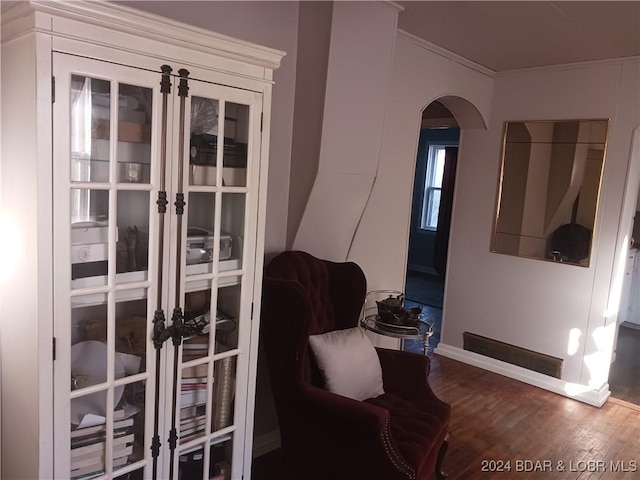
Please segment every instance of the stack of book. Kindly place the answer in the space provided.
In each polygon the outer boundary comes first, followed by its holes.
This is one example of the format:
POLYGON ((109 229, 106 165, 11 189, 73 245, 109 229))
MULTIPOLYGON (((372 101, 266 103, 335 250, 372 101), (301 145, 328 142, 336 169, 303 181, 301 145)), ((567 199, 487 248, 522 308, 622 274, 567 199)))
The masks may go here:
POLYGON ((183 348, 182 359, 183 363, 206 356, 208 354, 209 334, 204 335, 199 335, 185 339, 183 343, 183 348))
MULTIPOLYGON (((83 428, 77 428, 71 432, 71 478, 75 480, 84 480, 99 476, 105 473, 106 449, 106 426, 102 424, 83 428)), ((124 418, 124 410, 115 410, 114 414, 113 435, 113 468, 127 464, 128 458, 133 451, 134 432, 132 434, 133 418, 124 418)))
MULTIPOLYGON (((184 363, 204 357, 209 353, 209 335, 196 335, 198 336, 187 338, 182 345, 182 363, 184 363)), ((203 364, 182 368, 182 378, 187 378, 206 377, 208 364, 203 364)))
MULTIPOLYGON (((182 379, 181 387, 180 406, 180 422, 179 429, 181 442, 185 442, 203 433, 205 429, 205 415, 207 396, 208 394, 206 377, 191 377, 182 379)), ((204 367, 208 366, 205 363, 204 367)))
POLYGON ((208 373, 208 369, 209 363, 205 363, 203 364, 192 366, 182 368, 182 379, 189 378, 206 377, 208 373))

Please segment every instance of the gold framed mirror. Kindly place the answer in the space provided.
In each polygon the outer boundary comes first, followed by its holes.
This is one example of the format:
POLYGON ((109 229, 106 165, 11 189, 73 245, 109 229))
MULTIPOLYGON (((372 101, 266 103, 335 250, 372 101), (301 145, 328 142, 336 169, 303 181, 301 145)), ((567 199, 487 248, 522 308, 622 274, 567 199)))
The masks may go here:
POLYGON ((505 122, 500 175, 495 220, 491 248, 491 252, 589 267, 592 241, 605 156, 609 119, 588 119, 584 120, 531 121, 505 122))

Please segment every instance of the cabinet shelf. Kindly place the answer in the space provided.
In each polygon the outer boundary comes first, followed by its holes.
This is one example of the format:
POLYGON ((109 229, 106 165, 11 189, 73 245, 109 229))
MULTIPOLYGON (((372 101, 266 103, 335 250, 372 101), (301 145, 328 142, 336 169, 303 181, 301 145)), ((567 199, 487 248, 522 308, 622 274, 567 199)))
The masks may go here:
MULTIPOLYGON (((185 448, 180 450, 180 454, 185 455, 196 451, 203 448, 201 439, 206 437, 200 437, 199 439, 200 441, 194 444, 189 445, 185 448)), ((211 446, 223 443, 232 439, 232 435, 227 433, 222 435, 217 436, 209 440, 209 445, 211 446)))
MULTIPOLYGON (((106 275, 88 277, 72 280, 72 289, 77 294, 73 296, 72 307, 85 307, 105 304, 105 294, 108 288, 106 275), (82 289, 91 289, 91 293, 82 295, 82 289), (96 289, 103 290, 95 293, 96 289)), ((141 271, 120 273, 116 274, 116 285, 129 286, 132 288, 124 288, 117 291, 118 302, 140 300, 146 298, 146 289, 149 285, 147 277, 147 271, 141 271)), ((197 279, 193 280, 187 279, 185 290, 187 293, 210 288, 210 279, 197 279)), ((186 266, 186 276, 210 273, 210 264, 195 264, 186 266)), ((239 269, 241 265, 241 259, 230 259, 219 262, 219 272, 225 272, 239 269)), ((240 284, 237 276, 224 276, 218 278, 218 286, 230 286, 240 284)))
MULTIPOLYGON (((119 182, 132 183, 150 183, 151 144, 127 141, 117 141, 115 153, 118 167, 117 178, 119 182)), ((111 140, 93 138, 91 142, 91 152, 72 152, 71 156, 73 172, 73 181, 87 182, 106 181, 109 177, 109 164, 111 140)))

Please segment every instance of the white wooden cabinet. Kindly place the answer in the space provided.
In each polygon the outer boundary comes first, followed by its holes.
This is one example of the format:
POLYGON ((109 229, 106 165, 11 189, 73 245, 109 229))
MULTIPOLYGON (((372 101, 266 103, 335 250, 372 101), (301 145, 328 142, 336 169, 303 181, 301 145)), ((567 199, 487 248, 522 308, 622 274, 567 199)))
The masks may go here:
POLYGON ((2 14, 2 162, 0 171, 2 210, 1 343, 2 351, 2 478, 183 478, 249 478, 251 456, 265 208, 270 102, 273 70, 278 67, 283 53, 111 4, 74 2, 18 2, 2 14))

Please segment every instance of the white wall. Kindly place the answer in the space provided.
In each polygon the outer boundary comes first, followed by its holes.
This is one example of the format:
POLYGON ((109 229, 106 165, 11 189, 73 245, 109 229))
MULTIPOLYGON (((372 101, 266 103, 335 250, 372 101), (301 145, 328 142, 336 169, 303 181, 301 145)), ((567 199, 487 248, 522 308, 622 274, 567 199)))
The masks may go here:
POLYGON ((639 122, 639 96, 638 59, 626 63, 619 61, 518 71, 500 74, 496 78, 489 131, 465 131, 458 168, 455 206, 453 215, 442 344, 462 348, 462 333, 468 331, 564 359, 563 381, 596 390, 606 384, 612 334, 616 316, 606 313, 616 253, 620 251, 622 241, 618 234, 632 130, 639 122), (490 253, 489 246, 492 232, 501 150, 503 123, 508 120, 582 119, 583 118, 611 118, 599 211, 595 231, 591 266, 586 268, 490 253), (578 342, 570 343, 571 334, 578 342))
POLYGON ((293 245, 294 249, 304 250, 321 258, 344 262, 376 176, 392 62, 393 49, 398 11, 390 5, 376 2, 335 2, 333 7, 320 156, 318 172, 293 245))
POLYGON ((406 270, 412 194, 422 110, 433 101, 442 97, 456 97, 448 105, 454 114, 462 109, 458 106, 466 102, 475 106, 479 115, 475 122, 470 122, 471 115, 462 115, 457 119, 463 128, 459 155, 465 157, 465 127, 478 127, 482 125, 481 117, 488 118, 490 108, 493 80, 491 76, 447 58, 428 49, 425 43, 404 33, 396 39, 393 69, 383 133, 379 167, 371 195, 356 233, 348 259, 361 265, 367 275, 368 289, 392 289, 403 290, 406 270))
MULTIPOLYGON (((390 289, 403 291, 407 262, 413 187, 422 110, 434 100, 446 97, 450 111, 462 113, 458 121, 464 127, 478 127, 483 125, 482 116, 488 116, 492 85, 492 78, 486 74, 446 58, 425 48, 425 42, 405 34, 396 37, 390 86, 382 134, 382 141, 375 179, 371 193, 354 235, 347 259, 360 265, 366 274, 368 290, 390 289)), ((376 345, 391 348, 397 347, 398 341, 372 334, 371 338, 376 345)))
POLYGON ((296 88, 292 140, 291 163, 289 193, 289 213, 287 221, 287 247, 292 245, 303 215, 317 174, 319 162, 327 75, 333 4, 329 2, 306 1, 300 3, 299 12, 298 47, 296 65, 296 88))
MULTIPOLYGON (((477 122, 465 124, 466 115, 457 116, 462 128, 450 245, 441 353, 462 352, 463 332, 468 331, 564 359, 564 371, 558 392, 570 395, 587 391, 605 399, 608 371, 615 313, 606 313, 612 280, 624 240, 619 232, 623 197, 632 129, 638 125, 638 61, 617 61, 503 73, 494 78, 481 69, 446 57, 415 38, 401 33, 397 40, 378 171, 371 195, 357 229, 348 258, 362 266, 367 276, 369 289, 386 288, 403 290, 406 264, 412 186, 421 109, 437 98, 456 98, 458 102, 476 109, 487 123, 486 131, 477 122), (502 143, 504 120, 576 119, 580 118, 612 118, 591 266, 586 268, 490 253, 502 143)), ((456 115, 456 102, 448 102, 456 115)), ((536 384, 547 387, 544 379, 536 384)))

